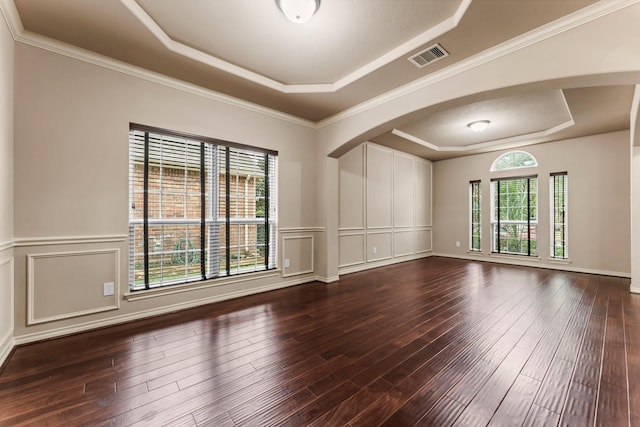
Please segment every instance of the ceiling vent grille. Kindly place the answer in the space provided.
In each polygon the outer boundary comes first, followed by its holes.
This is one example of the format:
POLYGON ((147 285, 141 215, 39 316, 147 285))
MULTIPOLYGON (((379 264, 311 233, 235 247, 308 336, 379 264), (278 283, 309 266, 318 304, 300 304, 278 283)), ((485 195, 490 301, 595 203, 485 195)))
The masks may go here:
POLYGON ((415 55, 414 55, 407 59, 419 68, 422 68, 427 65, 450 55, 440 44, 435 44, 427 49, 415 55))

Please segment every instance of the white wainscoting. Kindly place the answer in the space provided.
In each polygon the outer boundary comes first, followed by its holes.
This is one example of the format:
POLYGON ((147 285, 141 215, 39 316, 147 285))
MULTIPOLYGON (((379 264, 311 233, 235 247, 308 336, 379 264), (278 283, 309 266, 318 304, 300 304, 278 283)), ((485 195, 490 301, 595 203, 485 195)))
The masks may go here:
POLYGON ((120 305, 120 248, 109 249, 27 254, 27 324, 32 325, 101 312, 118 309, 120 305), (114 285, 114 296, 103 296, 103 285, 111 281, 114 285), (68 287, 75 284, 73 288, 68 287))
POLYGON ((313 273, 315 271, 314 266, 314 250, 315 244, 313 235, 302 235, 300 236, 286 236, 282 237, 282 277, 287 277, 313 273), (287 259, 290 265, 285 265, 287 259))
POLYGON ((14 346, 14 267, 14 258, 10 257, 0 262, 0 295, 9 301, 2 301, 3 306, 10 308, 0 314, 0 321, 3 327, 0 333, 0 367, 2 365, 11 352, 14 346))

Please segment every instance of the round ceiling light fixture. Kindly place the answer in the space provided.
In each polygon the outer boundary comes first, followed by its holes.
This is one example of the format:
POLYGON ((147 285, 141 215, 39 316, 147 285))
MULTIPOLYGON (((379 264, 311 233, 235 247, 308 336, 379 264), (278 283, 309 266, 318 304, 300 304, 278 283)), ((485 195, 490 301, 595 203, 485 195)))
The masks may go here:
POLYGON ((475 132, 481 132, 485 130, 489 126, 490 122, 489 120, 477 120, 479 121, 474 121, 470 123, 467 125, 469 128, 475 132))
POLYGON ((320 0, 275 0, 278 7, 285 16, 292 22, 300 24, 308 22, 320 7, 320 0))

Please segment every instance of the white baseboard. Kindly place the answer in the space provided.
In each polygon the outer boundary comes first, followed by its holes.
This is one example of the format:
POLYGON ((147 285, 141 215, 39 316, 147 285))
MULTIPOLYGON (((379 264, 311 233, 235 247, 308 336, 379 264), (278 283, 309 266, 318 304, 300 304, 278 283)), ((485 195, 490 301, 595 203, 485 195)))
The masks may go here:
POLYGON ((512 265, 550 269, 564 271, 582 273, 610 276, 626 278, 631 278, 631 274, 627 272, 622 272, 574 267, 567 264, 557 264, 545 263, 537 259, 534 261, 528 261, 519 257, 510 260, 508 256, 494 257, 488 257, 480 255, 459 255, 440 253, 434 253, 433 256, 471 260, 476 261, 498 263, 512 265))
POLYGON ((425 252, 396 258, 391 258, 380 261, 376 261, 349 266, 340 268, 339 271, 340 274, 348 274, 367 270, 399 263, 420 259, 432 256, 434 255, 430 252, 425 252))
POLYGON ((13 349, 15 345, 13 334, 13 331, 11 330, 1 339, 0 344, 0 367, 2 367, 8 357, 13 349))
POLYGON ((333 283, 337 281, 339 281, 339 276, 325 277, 320 276, 316 276, 313 280, 319 281, 326 284, 333 283))
POLYGON ((632 293, 640 294, 640 287, 635 286, 632 284, 631 283, 629 290, 632 293))
POLYGON ((80 323, 59 328, 17 336, 12 339, 12 345, 21 345, 87 331, 119 324, 186 309, 221 301, 237 298, 292 286, 298 285, 321 279, 314 277, 306 277, 236 292, 231 292, 223 294, 166 306, 124 315, 98 320, 80 323))

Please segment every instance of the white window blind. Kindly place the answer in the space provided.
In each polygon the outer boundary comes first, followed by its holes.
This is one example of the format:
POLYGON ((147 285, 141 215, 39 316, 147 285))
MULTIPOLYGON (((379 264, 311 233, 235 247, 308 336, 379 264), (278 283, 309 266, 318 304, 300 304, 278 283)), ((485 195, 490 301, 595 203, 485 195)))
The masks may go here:
POLYGON ((130 289, 136 290, 209 279, 217 277, 276 268, 277 178, 277 153, 218 140, 132 124, 130 128, 130 206, 129 211, 130 289))

